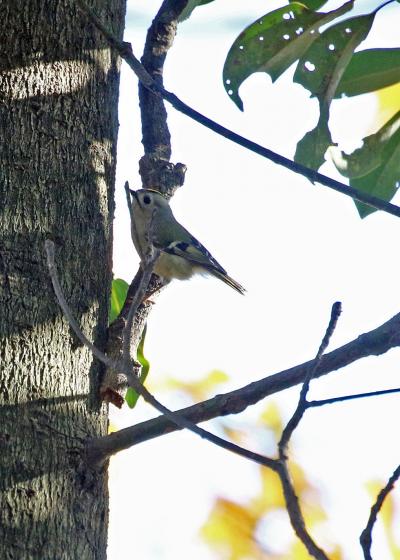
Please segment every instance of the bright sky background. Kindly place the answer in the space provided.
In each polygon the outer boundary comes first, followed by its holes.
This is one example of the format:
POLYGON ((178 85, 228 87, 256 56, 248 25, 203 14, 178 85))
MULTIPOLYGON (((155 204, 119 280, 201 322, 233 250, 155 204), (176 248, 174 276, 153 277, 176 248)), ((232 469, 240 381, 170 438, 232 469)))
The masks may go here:
MULTIPOLYGON (((248 291, 244 298, 216 280, 200 278, 187 282, 175 282, 160 295, 150 317, 145 352, 151 364, 149 387, 158 393, 166 376, 195 381, 217 367, 230 375, 230 382, 217 390, 222 393, 313 358, 324 333, 333 301, 342 300, 343 310, 330 350, 381 324, 399 311, 398 219, 378 212, 362 221, 350 199, 296 175, 214 134, 168 106, 174 161, 187 164, 186 182, 171 202, 176 216, 248 291)), ((217 558, 198 537, 198 527, 205 522, 215 494, 242 500, 258 491, 257 467, 188 433, 178 433, 147 442, 118 455, 110 464, 111 510, 109 560, 174 560, 178 559, 211 560, 217 558)), ((181 26, 165 68, 165 86, 195 108, 228 127, 291 158, 297 141, 317 123, 317 104, 301 86, 293 85, 289 74, 273 85, 265 73, 248 78, 240 90, 245 109, 242 114, 226 95, 222 82, 222 67, 230 45, 246 25, 283 3, 257 0, 218 0, 198 9, 181 26)), ((368 518, 370 503, 364 482, 376 478, 387 479, 399 462, 399 446, 396 428, 399 420, 398 395, 339 404, 309 411, 294 436, 294 456, 321 491, 329 514, 330 542, 343 545, 348 560, 362 559, 357 539, 368 518)), ((130 281, 139 263, 130 239, 123 183, 127 178, 133 188, 139 188, 138 161, 143 152, 137 98, 137 80, 123 64, 121 87, 114 267, 115 276, 130 281)), ((383 356, 366 360, 312 382, 311 398, 321 398, 398 386, 400 349, 383 356)), ((363 135, 373 132, 377 101, 373 95, 334 102, 332 113, 333 138, 346 150, 358 146, 363 135)), ((136 55, 141 54, 146 31, 161 2, 129 0, 125 39, 131 41, 136 55)), ((277 402, 286 419, 290 417, 299 392, 298 387, 276 395, 238 416, 227 418, 236 426, 254 426, 253 449, 264 452, 266 443, 257 438, 255 419, 270 400, 277 402)), ((392 15, 398 6, 388 6, 377 16, 371 36, 362 46, 398 47, 398 23, 392 15)), ((112 423, 119 428, 156 415, 141 401, 135 410, 112 411, 112 423)), ((165 403, 175 409, 188 404, 180 394, 159 393, 165 403)), ((366 12, 376 6, 375 2, 359 1, 360 11, 366 12)), ((275 536, 285 535, 286 525, 277 525, 275 536)), ((329 164, 322 171, 337 177, 329 164)), ((218 431, 216 421, 204 426, 218 431)), ((382 548, 376 558, 389 558, 382 548)), ((341 4, 330 2, 322 10, 341 4)), ((379 546, 379 529, 373 535, 379 546)))

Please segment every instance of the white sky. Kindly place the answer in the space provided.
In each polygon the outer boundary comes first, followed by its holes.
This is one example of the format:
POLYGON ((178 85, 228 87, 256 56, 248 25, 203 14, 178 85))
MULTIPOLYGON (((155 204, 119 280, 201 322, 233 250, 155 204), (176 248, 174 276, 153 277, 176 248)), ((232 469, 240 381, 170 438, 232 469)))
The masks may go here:
MULTIPOLYGON (((196 279, 188 283, 176 282, 161 294, 150 317, 145 352, 151 364, 150 385, 156 393, 166 375, 194 381, 217 367, 230 375, 230 382, 217 392, 229 390, 312 358, 324 333, 333 301, 342 300, 343 312, 329 349, 337 347, 384 322, 399 311, 398 219, 379 212, 361 221, 351 200, 324 187, 311 185, 308 181, 214 134, 168 107, 174 161, 187 164, 186 182, 171 202, 176 216, 248 291, 244 298, 216 280, 196 279)), ((178 433, 150 441, 118 455, 111 464, 111 512, 109 560, 145 559, 170 560, 182 558, 209 560, 217 558, 196 535, 199 525, 205 521, 215 494, 242 500, 258 491, 255 466, 188 433, 178 433)), ((240 31, 254 19, 282 4, 257 0, 218 0, 198 9, 181 27, 165 67, 165 86, 194 107, 228 127, 291 158, 297 141, 316 124, 316 104, 304 89, 285 77, 273 85, 264 73, 249 78, 239 90, 246 110, 242 114, 224 92, 221 75, 226 52, 240 31)), ((347 560, 362 559, 357 539, 367 520, 370 504, 364 482, 378 477, 386 480, 399 462, 399 443, 392 430, 400 418, 397 395, 331 406, 309 411, 294 436, 294 456, 322 491, 328 511, 331 542, 343 545, 347 560)), ((135 188, 140 185, 137 169, 142 150, 136 79, 124 65, 122 70, 114 273, 130 282, 139 262, 131 243, 123 187, 126 178, 135 188)), ((400 350, 394 350, 382 357, 364 360, 312 383, 311 398, 319 398, 398 386, 400 350)), ((358 145, 361 137, 371 131, 377 101, 371 96, 334 102, 332 123, 335 140, 348 149, 358 145)), ((126 39, 132 42, 135 54, 141 54, 146 30, 161 1, 129 0, 126 39)), ((389 5, 377 18, 372 35, 361 48, 398 46, 398 26, 391 25, 393 9, 389 5)), ((227 421, 248 427, 270 400, 277 402, 286 418, 290 417, 300 388, 293 388, 227 421)), ((155 415, 145 403, 133 410, 113 411, 111 422, 121 428, 155 415)), ((180 395, 166 393, 161 396, 167 405, 177 408, 186 404, 180 395)), ((336 177, 333 167, 325 165, 322 171, 336 177)), ((365 11, 377 4, 359 1, 365 11)), ((376 558, 389 558, 382 547, 376 558)), ((216 421, 205 426, 218 430, 216 421)))

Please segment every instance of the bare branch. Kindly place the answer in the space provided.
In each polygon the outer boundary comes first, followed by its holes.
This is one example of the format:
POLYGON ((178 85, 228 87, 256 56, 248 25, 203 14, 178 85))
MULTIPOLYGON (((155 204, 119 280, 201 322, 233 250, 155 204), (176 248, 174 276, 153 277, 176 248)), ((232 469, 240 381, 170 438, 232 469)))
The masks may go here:
POLYGON ((372 538, 372 533, 373 527, 377 519, 377 515, 381 509, 386 497, 393 488, 395 483, 400 478, 400 464, 392 474, 384 488, 379 493, 376 500, 371 509, 369 518, 366 526, 360 536, 360 542, 364 555, 364 560, 372 560, 371 552, 372 538))
POLYGON ((311 556, 318 560, 329 560, 328 556, 325 553, 314 541, 307 531, 301 510, 298 497, 295 492, 286 461, 284 460, 279 462, 278 474, 281 482, 285 499, 287 509, 291 524, 297 536, 302 542, 311 556))
POLYGON ((333 404, 338 402, 342 402, 346 401, 379 396, 391 394, 400 392, 400 388, 393 388, 391 389, 380 390, 350 395, 346 395, 324 399, 311 401, 308 401, 307 406, 309 408, 323 406, 327 404, 333 404))
MULTIPOLYGON (((179 15, 186 6, 188 0, 164 0, 147 33, 143 55, 141 61, 143 66, 157 85, 163 88, 163 75, 164 65, 168 52, 172 45, 176 35, 179 15)), ((171 149, 170 134, 167 123, 167 114, 162 96, 154 95, 146 86, 139 81, 139 98, 140 102, 143 143, 145 154, 156 158, 169 160, 171 155, 171 149)))
POLYGON ((174 108, 213 131, 227 139, 255 153, 307 178, 312 182, 317 182, 367 205, 395 216, 400 217, 400 207, 372 195, 366 193, 335 180, 301 164, 293 161, 238 134, 221 125, 192 108, 172 93, 168 91, 161 85, 156 83, 134 55, 130 44, 120 41, 108 30, 104 26, 87 6, 84 0, 76 0, 79 6, 86 14, 91 22, 102 32, 109 43, 121 56, 135 73, 143 86, 155 95, 157 95, 170 102, 174 108))
POLYGON ((322 548, 318 547, 306 529, 305 522, 289 471, 288 466, 287 446, 292 435, 302 418, 307 408, 307 395, 310 383, 316 372, 321 361, 322 355, 328 345, 335 328, 339 316, 341 312, 341 306, 340 302, 335 302, 332 307, 330 321, 315 358, 305 375, 304 381, 301 389, 298 404, 295 411, 284 429, 278 444, 279 454, 279 468, 278 473, 280 477, 284 492, 287 510, 293 527, 297 535, 303 543, 311 555, 318 560, 329 560, 322 548))
POLYGON ((55 293, 60 306, 69 324, 80 341, 89 348, 93 355, 110 368, 115 368, 116 362, 107 356, 89 341, 82 331, 74 317, 68 304, 67 303, 62 291, 59 281, 54 259, 55 250, 54 243, 50 240, 45 240, 45 247, 49 272, 55 293))
POLYGON ((286 459, 286 451, 289 440, 291 436, 301 420, 307 408, 307 396, 310 383, 316 372, 320 364, 323 353, 328 345, 337 323, 338 318, 341 312, 341 302, 335 302, 332 307, 330 321, 313 363, 306 375, 301 389, 297 407, 293 415, 286 426, 278 445, 279 449, 279 454, 281 459, 286 459))
POLYGON ((139 284, 128 313, 125 327, 122 333, 122 353, 123 359, 127 364, 130 360, 130 350, 132 347, 131 340, 132 342, 132 334, 133 322, 139 307, 143 300, 147 291, 153 271, 154 264, 159 255, 159 251, 154 250, 153 254, 148 256, 142 268, 142 273, 139 284))
MULTIPOLYGON (((272 375, 225 394, 220 394, 210 399, 177 411, 181 415, 197 424, 217 417, 232 414, 237 414, 268 396, 289 388, 303 382, 308 371, 313 366, 314 360, 312 360, 272 375)), ((373 355, 380 355, 395 347, 400 346, 400 314, 398 314, 377 328, 361 335, 345 345, 329 353, 322 356, 319 367, 313 376, 317 378, 344 367, 360 359, 373 355)), ((124 429, 105 437, 110 438, 108 446, 110 455, 145 441, 167 434, 179 429, 175 424, 164 417, 159 417, 124 429)))

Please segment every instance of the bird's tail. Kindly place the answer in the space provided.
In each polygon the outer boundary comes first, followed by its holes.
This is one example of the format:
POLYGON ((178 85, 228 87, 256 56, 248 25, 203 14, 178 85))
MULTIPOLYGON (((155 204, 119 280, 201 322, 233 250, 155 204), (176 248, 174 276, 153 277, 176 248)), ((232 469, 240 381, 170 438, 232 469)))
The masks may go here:
POLYGON ((215 276, 231 287, 238 292, 243 295, 246 291, 247 290, 232 278, 225 273, 225 274, 219 271, 214 269, 212 272, 215 276))

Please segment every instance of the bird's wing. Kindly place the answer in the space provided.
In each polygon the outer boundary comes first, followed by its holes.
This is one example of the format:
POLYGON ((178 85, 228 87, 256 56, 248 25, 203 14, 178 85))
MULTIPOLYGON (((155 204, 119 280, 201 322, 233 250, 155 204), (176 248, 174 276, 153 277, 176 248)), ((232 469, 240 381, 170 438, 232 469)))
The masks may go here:
POLYGON ((174 226, 171 221, 167 227, 163 227, 155 228, 155 234, 153 234, 152 242, 156 248, 169 254, 181 257, 194 264, 197 264, 211 270, 214 269, 223 274, 227 274, 225 270, 219 263, 196 238, 191 235, 182 225, 175 221, 174 226))
POLYGON ((190 243, 185 241, 176 241, 171 243, 168 247, 164 248, 164 251, 170 254, 182 257, 191 262, 205 267, 205 268, 217 270, 223 274, 227 274, 223 268, 202 244, 192 236, 190 243))

